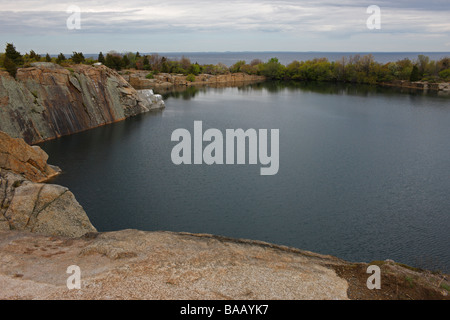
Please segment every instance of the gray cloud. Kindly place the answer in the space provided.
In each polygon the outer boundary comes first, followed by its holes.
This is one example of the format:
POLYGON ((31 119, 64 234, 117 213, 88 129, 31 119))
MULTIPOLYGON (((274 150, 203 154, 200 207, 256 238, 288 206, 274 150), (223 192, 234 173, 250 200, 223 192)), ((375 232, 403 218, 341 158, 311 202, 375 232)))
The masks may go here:
MULTIPOLYGON (((164 32, 196 32, 226 30, 224 31, 236 30, 269 32, 294 32, 300 29, 306 32, 344 32, 351 33, 365 28, 364 23, 368 16, 364 9, 374 1, 341 1, 334 3, 327 1, 240 1, 215 2, 201 0, 197 1, 132 1, 113 1, 77 1, 76 4, 81 8, 82 26, 83 32, 108 33, 125 33, 157 31, 164 32)), ((21 33, 30 34, 67 32, 65 22, 69 15, 65 11, 70 4, 52 0, 42 1, 28 1, 19 0, 15 1, 0 1, 0 33, 21 33)), ((449 32, 448 14, 450 9, 449 1, 398 1, 394 3, 382 0, 378 2, 383 11, 384 28, 388 32, 420 31, 433 32, 449 32)))
POLYGON ((374 3, 382 8, 382 29, 376 32, 380 34, 400 36, 410 34, 443 38, 449 44, 450 23, 448 18, 450 11, 450 2, 435 0, 426 1, 410 0, 398 0, 394 2, 386 0, 346 0, 340 1, 320 0, 314 1, 310 0, 300 1, 288 0, 276 1, 254 0, 231 0, 224 2, 205 0, 160 0, 94 1, 82 0, 71 2, 64 2, 53 0, 24 0, 8 1, 0 0, 0 35, 19 36, 63 36, 73 32, 66 29, 66 21, 69 15, 65 10, 73 3, 81 8, 81 30, 76 30, 77 34, 129 35, 164 34, 209 34, 234 33, 238 38, 241 33, 255 33, 268 34, 279 33, 281 38, 285 35, 330 38, 344 38, 368 33, 365 23, 368 17, 365 9, 374 3))

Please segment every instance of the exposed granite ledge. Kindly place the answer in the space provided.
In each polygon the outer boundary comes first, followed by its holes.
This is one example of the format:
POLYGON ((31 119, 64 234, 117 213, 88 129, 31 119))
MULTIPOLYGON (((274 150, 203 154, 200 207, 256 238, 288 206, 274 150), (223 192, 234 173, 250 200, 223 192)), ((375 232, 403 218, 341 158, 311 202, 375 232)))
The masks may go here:
POLYGON ((366 285, 368 264, 347 262, 337 258, 263 242, 206 235, 166 232, 146 232, 134 230, 124 230, 119 232, 91 233, 76 239, 53 237, 21 232, 0 232, 0 299, 215 299, 353 299, 449 299, 447 291, 439 287, 443 283, 448 284, 444 276, 404 267, 391 261, 373 262, 380 266, 382 274, 382 290, 369 290, 366 285), (68 276, 65 271, 73 264, 81 268, 81 290, 68 290, 66 285, 68 276))
POLYGON ((379 84, 382 86, 386 86, 403 88, 412 89, 436 91, 439 91, 445 93, 450 93, 450 83, 446 82, 438 83, 431 83, 424 81, 411 82, 406 80, 394 80, 396 81, 387 82, 383 82, 379 84))
POLYGON ((146 232, 134 230, 125 230, 117 232, 93 234, 77 239, 56 238, 16 232, 0 232, 0 299, 347 299, 348 283, 327 266, 324 262, 340 263, 338 259, 292 250, 285 250, 276 246, 256 242, 238 241, 206 235, 179 234, 167 232, 146 232), (82 289, 69 291, 66 286, 67 277, 66 268, 71 265, 80 266, 82 274, 82 289))
POLYGON ((199 74, 201 75, 196 76, 194 81, 188 81, 187 76, 180 74, 174 74, 162 73, 154 75, 152 79, 147 79, 146 76, 150 71, 127 70, 121 72, 123 77, 136 89, 147 89, 145 88, 155 89, 160 91, 166 89, 171 89, 183 87, 198 86, 225 87, 265 81, 267 77, 255 75, 250 75, 243 73, 232 73, 221 75, 199 74))

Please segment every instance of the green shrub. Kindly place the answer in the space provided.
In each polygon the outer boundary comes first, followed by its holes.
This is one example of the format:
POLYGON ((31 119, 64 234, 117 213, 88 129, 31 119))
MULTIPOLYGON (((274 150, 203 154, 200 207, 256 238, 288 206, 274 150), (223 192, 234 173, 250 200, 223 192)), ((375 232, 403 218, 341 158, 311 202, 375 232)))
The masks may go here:
POLYGON ((246 65, 246 62, 242 60, 237 62, 232 66, 230 68, 230 72, 233 73, 237 73, 242 71, 242 67, 246 65))
POLYGON ((192 64, 189 69, 189 73, 195 75, 197 75, 201 73, 201 68, 199 64, 197 63, 193 64, 192 64))
POLYGON ((450 68, 444 70, 440 72, 439 73, 439 77, 445 80, 450 80, 450 68))
POLYGON ((145 78, 148 79, 154 79, 154 75, 153 72, 149 72, 151 73, 147 74, 145 78))
POLYGON ((284 76, 286 71, 286 67, 280 63, 278 59, 276 58, 271 58, 267 63, 260 65, 260 73, 270 79, 282 79, 284 76))
POLYGON ((189 74, 186 78, 186 80, 190 82, 194 82, 196 79, 195 75, 193 74, 189 74))

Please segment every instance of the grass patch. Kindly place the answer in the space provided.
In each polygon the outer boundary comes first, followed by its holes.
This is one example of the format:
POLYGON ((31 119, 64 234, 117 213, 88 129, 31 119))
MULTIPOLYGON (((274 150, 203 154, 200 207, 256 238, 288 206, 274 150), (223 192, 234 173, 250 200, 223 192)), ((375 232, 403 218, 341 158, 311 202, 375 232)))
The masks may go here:
POLYGON ((408 283, 411 288, 415 287, 414 286, 414 281, 412 277, 406 276, 405 279, 408 283))
POLYGON ((450 286, 448 284, 442 283, 440 287, 446 290, 446 291, 450 292, 450 286))
POLYGON ((410 270, 413 271, 418 272, 422 272, 425 270, 418 268, 409 266, 409 265, 404 264, 400 263, 396 263, 396 265, 397 265, 410 270))

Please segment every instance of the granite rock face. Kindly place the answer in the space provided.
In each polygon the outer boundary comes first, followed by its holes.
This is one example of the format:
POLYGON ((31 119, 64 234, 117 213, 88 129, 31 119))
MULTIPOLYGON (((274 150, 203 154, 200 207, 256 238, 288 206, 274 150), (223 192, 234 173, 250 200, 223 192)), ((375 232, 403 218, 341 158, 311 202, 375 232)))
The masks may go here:
POLYGON ((85 212, 76 200, 74 196, 67 188, 57 185, 39 183, 35 183, 24 179, 19 175, 1 170, 0 175, 0 202, 2 205, 0 209, 0 230, 21 230, 36 233, 54 236, 79 237, 87 233, 97 231, 90 222, 85 212))
POLYGON ((74 65, 67 69, 55 64, 42 62, 32 64, 32 67, 19 69, 15 80, 7 72, 0 71, 0 130, 16 138, 22 138, 28 143, 32 144, 115 122, 151 110, 165 107, 163 102, 156 103, 138 92, 116 72, 104 66, 74 65))
POLYGON ((60 173, 60 169, 47 164, 48 155, 38 146, 30 146, 22 139, 15 139, 0 131, 0 230, 25 230, 37 233, 57 236, 78 237, 90 232, 97 231, 90 222, 85 212, 76 200, 73 194, 66 188, 61 186, 41 183, 60 173))
POLYGON ((20 174, 27 179, 34 182, 42 182, 60 173, 60 169, 56 167, 47 164, 48 156, 40 147, 28 145, 23 139, 16 139, 12 138, 5 133, 0 131, 0 168, 20 174))
POLYGON ((348 299, 347 293, 348 285, 346 280, 339 277, 327 264, 341 264, 339 259, 257 242, 227 239, 208 235, 196 235, 165 232, 146 232, 134 230, 124 230, 116 232, 93 234, 77 239, 57 238, 18 232, 0 232, 0 299, 189 299, 250 299, 254 300, 279 299, 348 299), (71 265, 78 265, 81 271, 81 290, 68 290, 66 268, 71 265))

